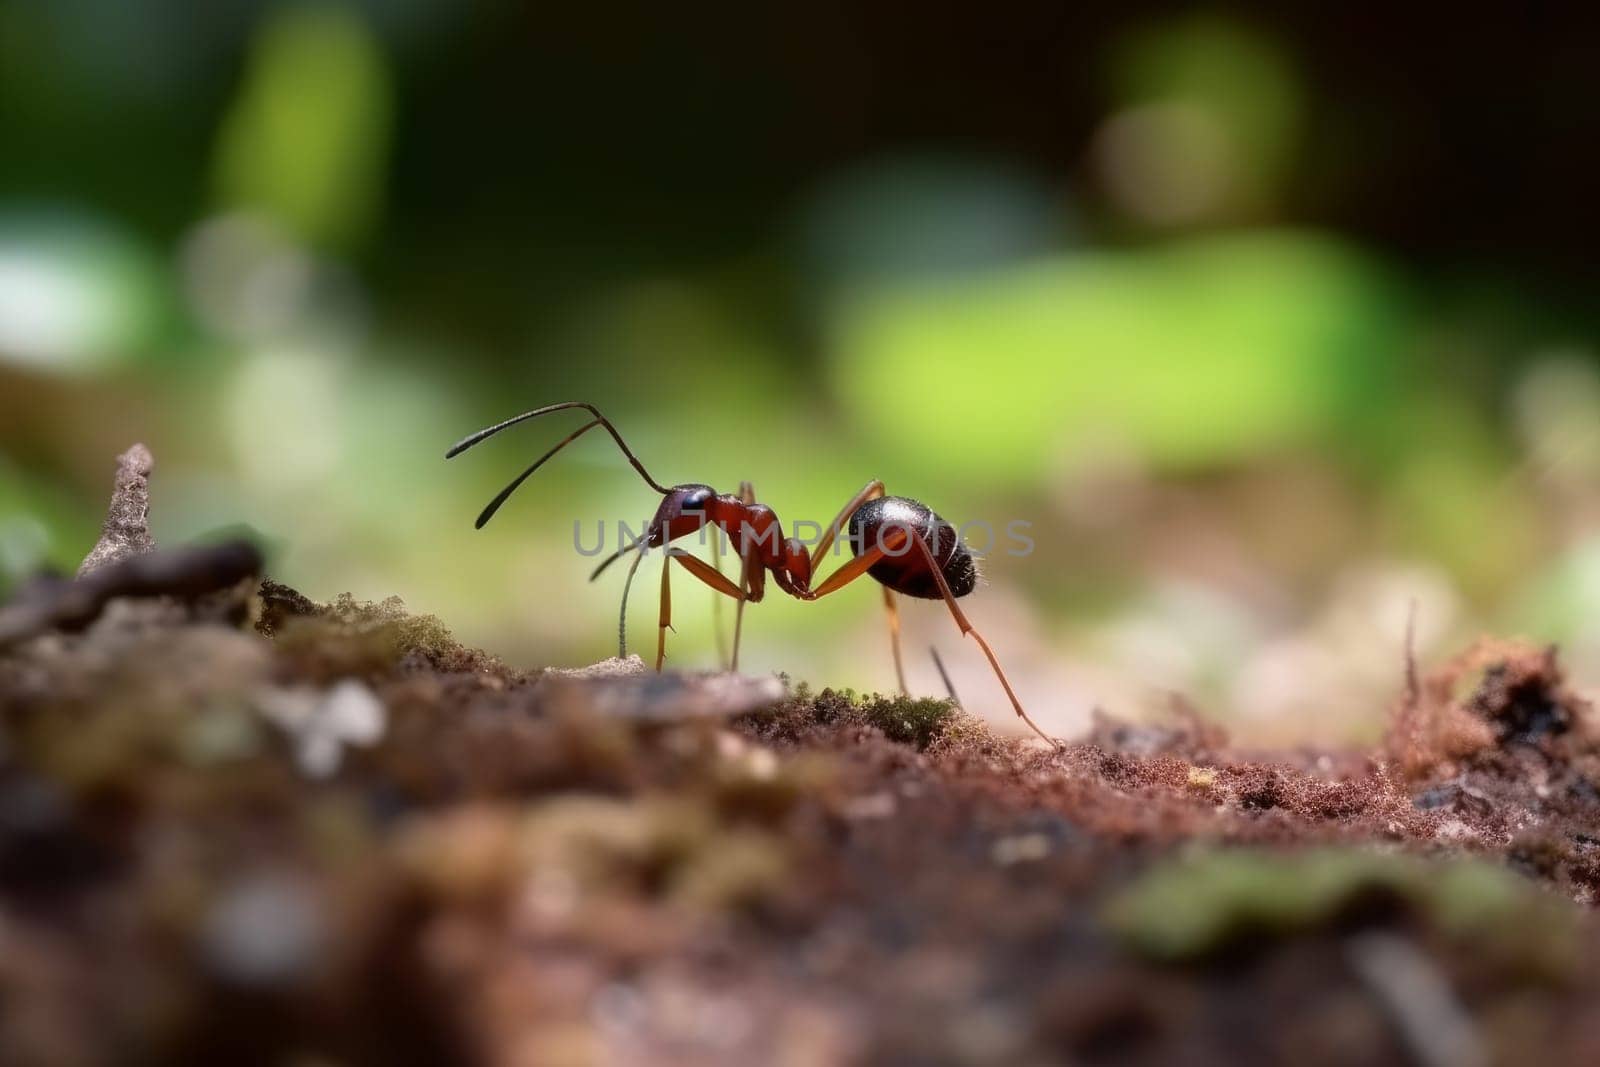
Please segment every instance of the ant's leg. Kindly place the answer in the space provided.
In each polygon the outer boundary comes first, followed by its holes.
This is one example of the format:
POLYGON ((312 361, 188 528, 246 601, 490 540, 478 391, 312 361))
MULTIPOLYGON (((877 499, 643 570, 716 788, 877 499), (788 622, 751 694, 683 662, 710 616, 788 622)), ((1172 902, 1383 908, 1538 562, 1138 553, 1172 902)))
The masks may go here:
POLYGON ((956 623, 965 635, 971 636, 979 644, 994 670, 1017 714, 1033 731, 1056 748, 1061 747, 1059 742, 1045 734, 1027 715, 988 643, 972 625, 959 606, 946 581, 931 550, 919 531, 912 531, 912 539, 915 547, 922 555, 956 623))
MULTIPOLYGON (((841 567, 810 592, 808 599, 817 599, 838 590, 866 573, 870 568, 890 554, 902 555, 909 549, 904 540, 904 530, 891 531, 897 535, 893 546, 881 543, 862 556, 857 556, 841 567)), ((884 602, 890 627, 891 643, 899 689, 902 695, 910 695, 904 673, 900 637, 900 626, 897 602, 891 589, 883 585, 884 602)), ((844 514, 848 514, 870 497, 869 493, 875 486, 881 494, 881 483, 871 483, 848 507, 844 514)))
MULTIPOLYGON (((714 595, 712 603, 713 626, 719 661, 727 671, 732 670, 728 644, 722 628, 722 597, 714 595)), ((723 574, 722 559, 724 553, 723 536, 720 528, 713 524, 708 523, 707 528, 710 534, 712 544, 714 565, 719 576, 723 574)))
POLYGON ((812 574, 816 573, 818 564, 848 519, 861 505, 870 500, 884 495, 885 487, 881 480, 873 479, 847 503, 824 532, 811 554, 811 562, 812 574))
POLYGON ((863 555, 855 557, 838 569, 819 585, 811 589, 805 596, 805 600, 815 600, 837 591, 862 576, 873 566, 890 554, 886 545, 879 544, 863 555))
POLYGON ((669 556, 674 559, 694 576, 718 593, 742 602, 745 594, 725 576, 699 559, 680 549, 668 549, 669 556))
MULTIPOLYGON (((978 641, 1019 717, 1042 738, 1059 748, 1061 744, 1044 734, 1025 712, 988 643, 971 624, 957 603, 931 550, 918 532, 911 531, 914 548, 921 553, 955 621, 962 632, 978 641)), ((816 599, 834 592, 865 574, 871 567, 903 545, 904 537, 895 537, 895 545, 886 545, 883 541, 866 553, 851 560, 813 590, 807 599, 816 599)))
POLYGON ((661 581, 660 609, 658 623, 658 647, 655 668, 659 674, 664 665, 666 633, 671 628, 671 592, 670 587, 671 559, 670 548, 663 553, 663 569, 661 581))
MULTIPOLYGON (((862 556, 855 557, 808 594, 807 599, 817 599, 836 591, 865 574, 878 562, 890 555, 902 555, 910 549, 905 543, 903 530, 896 530, 895 545, 881 543, 862 556)), ((884 602, 888 617, 897 680, 901 694, 908 696, 909 692, 904 673, 897 602, 892 590, 883 585, 884 602)))
POLYGON ((671 629, 671 600, 670 583, 671 563, 675 559, 701 581, 722 594, 743 601, 743 593, 724 576, 708 565, 680 549, 667 547, 664 552, 659 623, 658 628, 658 648, 656 666, 658 672, 662 669, 665 657, 666 630, 671 629))
MULTIPOLYGON (((867 501, 881 497, 885 494, 885 486, 881 480, 875 479, 868 483, 848 501, 823 533, 811 555, 812 573, 816 573, 818 565, 839 534, 850 517, 867 501)), ((903 659, 900 640, 900 627, 898 611, 893 592, 885 585, 883 591, 890 629, 892 649, 899 688, 902 695, 910 695, 903 668, 903 659)))
MULTIPOLYGON (((729 661, 729 672, 737 672, 742 635, 742 625, 746 601, 746 597, 741 595, 735 610, 735 625, 732 655, 729 661)), ((747 595, 750 589, 750 575, 753 559, 754 546, 748 546, 740 553, 741 559, 740 590, 747 595)), ((757 501, 752 483, 748 481, 741 481, 738 496, 743 504, 752 505, 757 501)))
POLYGON ((900 636, 900 620, 894 593, 887 585, 882 588, 888 619, 894 663, 900 692, 902 696, 910 696, 904 672, 900 636))

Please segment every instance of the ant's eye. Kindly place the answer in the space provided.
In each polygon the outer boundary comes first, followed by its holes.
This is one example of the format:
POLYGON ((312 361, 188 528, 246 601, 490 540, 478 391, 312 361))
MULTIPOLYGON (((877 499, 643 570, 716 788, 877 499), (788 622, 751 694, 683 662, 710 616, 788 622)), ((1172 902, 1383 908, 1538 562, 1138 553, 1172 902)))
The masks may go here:
POLYGON ((687 495, 682 499, 681 508, 689 511, 702 510, 712 494, 704 490, 698 490, 687 495))

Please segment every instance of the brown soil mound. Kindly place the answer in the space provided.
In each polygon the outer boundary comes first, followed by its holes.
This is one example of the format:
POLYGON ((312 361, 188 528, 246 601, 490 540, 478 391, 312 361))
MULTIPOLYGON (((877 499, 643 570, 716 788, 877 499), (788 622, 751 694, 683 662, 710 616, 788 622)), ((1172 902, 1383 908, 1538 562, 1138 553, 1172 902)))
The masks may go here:
POLYGON ((1486 641, 1415 686, 1379 752, 1247 753, 1189 711, 1155 727, 1100 719, 1091 735, 1060 750, 1000 737, 944 702, 782 693, 772 680, 646 674, 635 660, 578 672, 521 672, 456 643, 437 620, 409 616, 398 603, 317 605, 282 585, 249 583, 159 600, 117 599, 82 633, 44 632, 0 652, 0 1062, 11 1063, 934 1063, 1167 1062, 1590 1063, 1600 1061, 1600 959, 1588 910, 1599 877, 1600 767, 1589 709, 1567 689, 1552 651, 1486 641))

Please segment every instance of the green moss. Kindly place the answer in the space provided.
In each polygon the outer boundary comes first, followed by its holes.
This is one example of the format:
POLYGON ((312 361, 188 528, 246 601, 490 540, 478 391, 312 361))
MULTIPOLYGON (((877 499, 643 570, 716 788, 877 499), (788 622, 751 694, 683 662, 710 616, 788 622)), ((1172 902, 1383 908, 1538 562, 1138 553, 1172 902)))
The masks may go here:
POLYGON ((881 696, 858 697, 852 690, 825 689, 815 695, 803 682, 794 687, 790 699, 774 707, 748 716, 747 720, 765 737, 794 741, 818 727, 840 728, 854 725, 872 727, 891 740, 924 749, 949 733, 957 724, 975 723, 951 701, 941 699, 881 696))
POLYGON ((491 656, 462 646, 436 616, 409 614, 398 596, 377 603, 358 601, 346 592, 329 604, 317 604, 285 586, 268 580, 262 583, 257 631, 273 638, 279 651, 307 676, 322 679, 353 675, 383 674, 406 656, 415 656, 443 671, 503 670, 503 666, 491 656))
POLYGON ((1156 866, 1109 901, 1103 917, 1112 930, 1136 951, 1162 959, 1200 958, 1250 938, 1267 940, 1315 931, 1354 913, 1362 904, 1384 901, 1448 938, 1471 943, 1508 960, 1520 960, 1543 970, 1563 971, 1570 963, 1576 917, 1572 908, 1501 867, 1480 861, 1431 862, 1352 849, 1327 848, 1288 854, 1225 850, 1156 866))
POLYGON ((952 702, 942 699, 901 697, 889 698, 875 695, 858 706, 865 720, 893 740, 914 745, 920 749, 925 748, 941 735, 958 710, 952 702))
POLYGON ((405 648, 398 624, 390 621, 355 623, 328 616, 290 618, 279 628, 275 644, 281 656, 292 664, 297 675, 322 681, 348 676, 379 676, 392 669, 404 652, 405 648))

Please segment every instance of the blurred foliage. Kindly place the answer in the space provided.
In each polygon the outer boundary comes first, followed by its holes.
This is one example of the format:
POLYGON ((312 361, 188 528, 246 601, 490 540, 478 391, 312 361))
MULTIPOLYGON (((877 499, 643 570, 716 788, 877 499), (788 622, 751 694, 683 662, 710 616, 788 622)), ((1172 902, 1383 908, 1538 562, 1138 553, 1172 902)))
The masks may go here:
MULTIPOLYGON (((70 570, 93 538, 115 454, 137 437, 155 449, 157 536, 178 541, 242 523, 273 543, 278 576, 318 596, 400 594, 516 662, 579 662, 611 651, 620 582, 591 586, 572 546, 572 520, 641 523, 655 501, 605 440, 590 437, 538 475, 481 534, 470 519, 507 478, 575 424, 527 426, 446 467, 442 449, 473 427, 555 399, 599 402, 658 478, 733 486, 748 477, 785 520, 823 521, 872 476, 960 521, 1029 522, 1034 554, 987 551, 988 586, 971 603, 1027 700, 1085 710, 1163 687, 1285 719, 1381 707, 1393 674, 1350 666, 1385 655, 1409 600, 1423 601, 1425 642, 1479 626, 1514 625, 1575 644, 1574 670, 1600 672, 1600 583, 1590 579, 1600 523, 1596 317, 1584 274, 1595 145, 1581 124, 1597 78, 1570 29, 1511 32, 1394 13, 1378 27, 1293 6, 1190 13, 1009 3, 978 25, 863 7, 810 10, 776 24, 749 9, 631 10, 414 0, 210 5, 0 1, 0 136, 17 148, 0 158, 0 588, 46 566, 70 570), (1306 705, 1292 683, 1309 675, 1367 686, 1306 705), (1500 71, 1487 108, 1482 70, 1500 71)), ((746 664, 870 690, 890 679, 875 592, 856 588, 811 606, 775 596, 750 613, 746 664)), ((715 644, 700 593, 681 597, 674 664, 710 664, 715 644)), ((959 641, 933 606, 907 606, 908 649, 959 641)), ((980 711, 996 694, 983 662, 950 652, 956 687, 980 711)), ((653 633, 654 580, 640 582, 635 638, 653 633)), ((924 655, 907 662, 918 692, 944 692, 924 655)))
POLYGON ((1285 857, 1250 851, 1215 851, 1156 866, 1111 900, 1105 912, 1109 923, 1133 948, 1162 959, 1195 959, 1310 931, 1329 929, 1359 913, 1381 914, 1384 906, 1413 918, 1417 925, 1505 961, 1514 961, 1536 973, 1558 976, 1571 971, 1575 913, 1566 903, 1535 889, 1514 873, 1480 859, 1431 864, 1410 857, 1376 854, 1349 848, 1321 848, 1285 857))
POLYGON ((64 375, 104 371, 138 351, 159 351, 158 339, 172 309, 162 265, 147 248, 114 227, 66 212, 36 208, 0 214, 0 350, 8 360, 64 375))
POLYGON ((928 465, 953 474, 1036 482, 1058 456, 1079 444, 1111 440, 1162 468, 1202 469, 1322 438, 1357 421, 1362 410, 1384 400, 1403 326, 1393 293, 1373 264, 1334 242, 1305 235, 1267 233, 1193 239, 1144 250, 1087 253, 1029 264, 973 283, 905 289, 863 299, 846 317, 838 345, 840 394, 857 401, 864 421, 896 434, 922 421, 942 428, 932 442, 922 441, 928 465), (1022 391, 982 387, 980 378, 1019 383, 1022 391))
POLYGON ((1217 16, 1201 16, 1133 31, 1113 52, 1109 72, 1113 96, 1128 109, 1111 119, 1113 179, 1112 189, 1135 212, 1152 213, 1157 221, 1190 222, 1195 216, 1248 214, 1277 202, 1293 169, 1306 106, 1297 74, 1280 48, 1258 33, 1217 16))
POLYGON ((220 198, 225 207, 263 212, 309 242, 341 246, 366 236, 378 220, 390 116, 390 94, 383 57, 365 24, 351 13, 329 8, 286 8, 268 18, 255 36, 245 81, 220 128, 216 171, 220 198))

